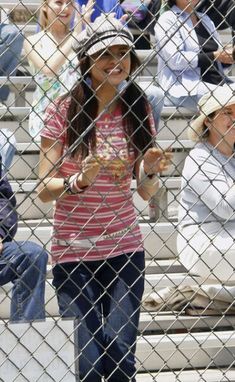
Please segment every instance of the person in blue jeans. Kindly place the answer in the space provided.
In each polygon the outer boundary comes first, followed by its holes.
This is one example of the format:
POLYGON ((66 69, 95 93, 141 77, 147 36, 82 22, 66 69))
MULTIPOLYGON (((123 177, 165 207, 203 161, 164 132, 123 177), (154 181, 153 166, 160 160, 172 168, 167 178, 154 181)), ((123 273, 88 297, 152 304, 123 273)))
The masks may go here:
POLYGON ((17 230, 17 223, 16 200, 14 194, 8 181, 6 175, 2 175, 1 156, 0 159, 0 287, 10 282, 14 283, 13 284, 11 300, 10 322, 24 322, 36 320, 40 320, 45 318, 45 303, 44 299, 45 291, 45 279, 48 256, 46 251, 34 242, 26 241, 22 242, 13 240, 17 230))

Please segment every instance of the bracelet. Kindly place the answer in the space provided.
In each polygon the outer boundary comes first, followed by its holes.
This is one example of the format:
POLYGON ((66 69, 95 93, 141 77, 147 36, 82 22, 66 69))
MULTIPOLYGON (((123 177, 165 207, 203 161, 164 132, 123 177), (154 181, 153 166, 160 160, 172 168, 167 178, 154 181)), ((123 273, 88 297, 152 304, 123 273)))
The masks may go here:
POLYGON ((65 178, 63 183, 64 185, 64 189, 66 193, 66 194, 70 195, 74 195, 80 193, 82 193, 88 186, 81 188, 77 185, 77 174, 73 174, 75 175, 70 176, 66 178, 65 178))
POLYGON ((70 177, 66 177, 68 178, 64 178, 63 184, 65 193, 69 195, 72 195, 77 193, 78 192, 74 192, 71 187, 70 182, 70 177))

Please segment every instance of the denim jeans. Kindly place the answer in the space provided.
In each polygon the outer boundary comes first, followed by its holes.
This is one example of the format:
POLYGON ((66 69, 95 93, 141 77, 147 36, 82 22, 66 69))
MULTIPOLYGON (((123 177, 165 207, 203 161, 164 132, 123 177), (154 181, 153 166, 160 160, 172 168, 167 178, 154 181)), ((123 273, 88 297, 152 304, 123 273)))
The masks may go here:
POLYGON ((143 81, 138 83, 142 90, 143 89, 145 93, 152 108, 152 111, 156 130, 158 131, 159 129, 159 124, 161 116, 162 109, 164 105, 164 92, 158 87, 143 81))
MULTIPOLYGON (((0 24, 0 76, 15 75, 16 69, 20 61, 20 56, 23 44, 23 36, 19 29, 12 24, 0 24)), ((0 93, 0 102, 6 100, 9 94, 9 86, 1 86, 0 93)))
POLYGON ((16 140, 14 134, 9 130, 5 128, 1 129, 0 130, 0 149, 2 160, 2 175, 8 172, 10 168, 15 154, 16 148, 16 140))
POLYGON ((62 317, 77 317, 77 334, 79 382, 101 382, 103 376, 107 382, 135 382, 135 352, 140 310, 140 305, 144 288, 144 252, 138 252, 133 254, 125 254, 103 261, 67 263, 56 265, 53 270, 54 277, 53 284, 56 287, 60 313, 62 317))
POLYGON ((18 242, 14 241, 4 243, 2 252, 0 255, 0 286, 4 285, 9 282, 13 283, 11 302, 11 309, 10 318, 12 322, 23 322, 42 319, 45 319, 45 280, 48 256, 46 251, 41 247, 35 243, 31 242, 18 242))

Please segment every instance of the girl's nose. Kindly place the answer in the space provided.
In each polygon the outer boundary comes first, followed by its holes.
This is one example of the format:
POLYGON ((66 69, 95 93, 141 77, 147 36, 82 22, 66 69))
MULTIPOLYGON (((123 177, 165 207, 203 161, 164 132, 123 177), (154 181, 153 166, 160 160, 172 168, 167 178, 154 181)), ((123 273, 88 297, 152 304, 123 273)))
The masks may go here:
POLYGON ((111 53, 110 55, 110 59, 111 61, 116 63, 120 61, 120 57, 119 54, 115 53, 111 53))

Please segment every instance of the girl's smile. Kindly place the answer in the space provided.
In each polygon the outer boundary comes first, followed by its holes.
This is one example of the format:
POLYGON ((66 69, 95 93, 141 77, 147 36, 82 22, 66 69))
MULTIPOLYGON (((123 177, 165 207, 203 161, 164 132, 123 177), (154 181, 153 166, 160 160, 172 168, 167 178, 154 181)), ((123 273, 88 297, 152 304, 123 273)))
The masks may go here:
POLYGON ((111 85, 115 88, 124 80, 129 76, 130 72, 131 64, 131 60, 129 52, 129 47, 120 45, 115 45, 103 51, 99 52, 91 57, 91 77, 93 85, 96 88, 101 85, 107 84, 111 85))

